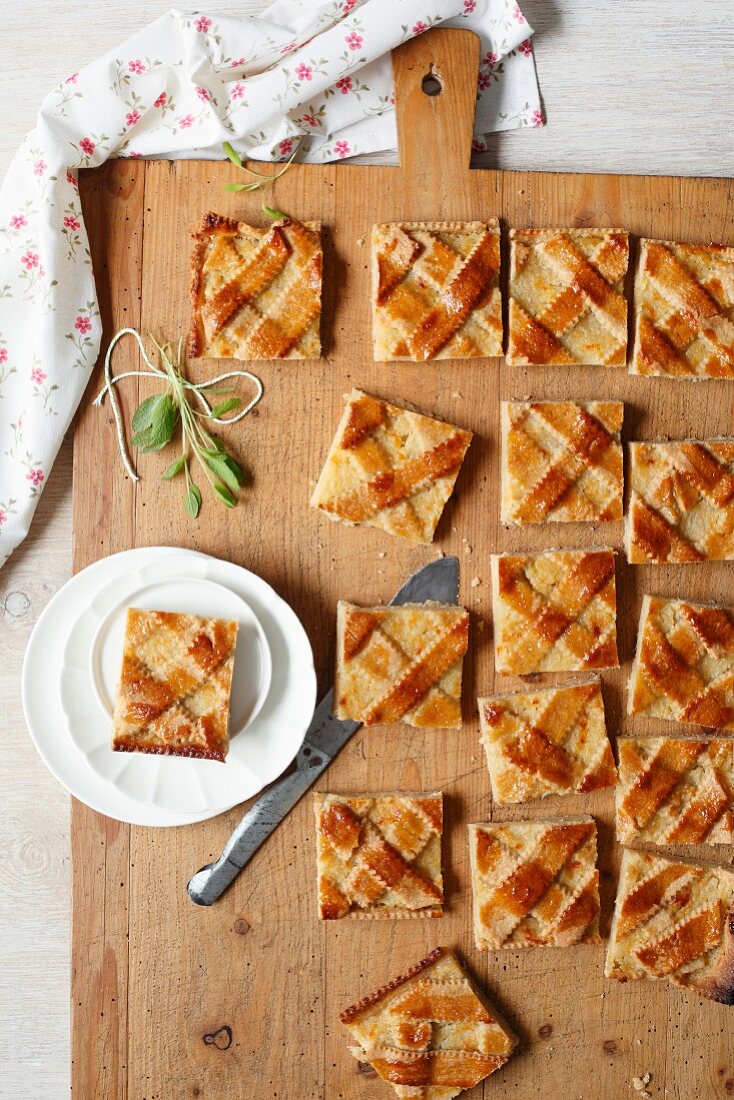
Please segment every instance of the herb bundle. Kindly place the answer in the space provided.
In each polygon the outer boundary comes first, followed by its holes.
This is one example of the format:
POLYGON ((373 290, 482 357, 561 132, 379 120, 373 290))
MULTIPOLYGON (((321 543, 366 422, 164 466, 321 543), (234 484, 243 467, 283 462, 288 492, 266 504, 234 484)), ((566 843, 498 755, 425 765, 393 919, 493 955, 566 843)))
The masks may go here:
POLYGON ((231 424, 245 416, 259 400, 263 391, 261 381, 247 371, 236 370, 199 384, 189 382, 183 373, 181 362, 181 343, 175 360, 171 343, 160 344, 151 337, 160 357, 160 367, 154 366, 148 358, 139 333, 133 329, 122 329, 111 341, 105 360, 106 384, 94 404, 100 404, 108 391, 111 397, 123 462, 133 480, 139 480, 127 457, 124 428, 113 386, 124 377, 153 375, 167 382, 165 392, 144 398, 133 416, 131 444, 143 453, 159 452, 170 443, 180 428, 181 453, 164 471, 162 478, 168 481, 184 474, 186 488, 184 502, 188 515, 195 520, 202 506, 202 494, 192 475, 192 467, 196 461, 217 498, 228 508, 236 506, 238 490, 244 485, 245 473, 237 462, 227 451, 221 439, 209 429, 215 424, 231 424), (110 355, 119 338, 128 333, 136 337, 148 370, 127 372, 118 376, 111 376, 110 355), (219 385, 234 376, 244 376, 256 382, 257 393, 244 408, 241 399, 219 385), (226 396, 212 409, 202 390, 226 396), (202 408, 196 409, 189 400, 189 393, 195 394, 202 408), (236 410, 238 415, 226 420, 221 418, 236 410))

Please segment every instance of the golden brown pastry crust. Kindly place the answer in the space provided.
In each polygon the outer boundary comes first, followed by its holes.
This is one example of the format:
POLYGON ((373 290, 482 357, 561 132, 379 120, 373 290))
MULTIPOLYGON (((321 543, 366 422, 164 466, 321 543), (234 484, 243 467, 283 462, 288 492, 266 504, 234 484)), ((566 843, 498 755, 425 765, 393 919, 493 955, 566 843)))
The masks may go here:
POLYGON ((459 728, 461 724, 461 685, 463 658, 468 648, 469 613, 461 607, 432 603, 364 608, 340 601, 337 613, 337 652, 334 700, 335 716, 362 722, 367 725, 402 722, 421 728, 459 728))
POLYGON ((404 222, 375 225, 372 232, 372 294, 374 357, 376 361, 450 359, 497 356, 502 355, 502 315, 499 283, 500 263, 500 236, 498 219, 485 222, 404 222))
POLYGON ((734 1004, 734 875, 726 868, 685 863, 655 854, 626 849, 623 854, 616 902, 605 968, 605 976, 621 981, 641 979, 667 979, 674 984, 726 1005, 734 1004))
POLYGON ((551 365, 584 364, 621 365, 626 362, 627 342, 627 304, 624 295, 624 284, 629 258, 629 236, 622 229, 571 229, 510 230, 509 337, 507 359, 509 365, 551 365))
POLYGON ((190 356, 233 358, 247 360, 319 358, 321 352, 319 331, 321 307, 322 259, 319 223, 282 219, 263 229, 210 212, 190 231, 194 242, 190 260, 190 291, 192 310, 189 349, 190 356))
POLYGON ((398 1097, 419 1096, 424 1100, 449 1100, 464 1090, 475 1086, 507 1061, 518 1041, 493 1007, 470 980, 452 952, 439 946, 420 962, 342 1012, 339 1017, 349 1031, 355 1045, 350 1048, 355 1057, 370 1064, 382 1079, 393 1085, 398 1097))
POLYGON ((622 843, 641 841, 657 844, 691 845, 696 844, 731 844, 734 840, 734 741, 721 738, 703 740, 626 737, 618 739, 619 765, 619 782, 616 794, 616 820, 618 840, 622 843))
POLYGON ((228 750, 229 699, 238 627, 237 622, 180 614, 128 608, 122 667, 113 720, 112 743, 113 750, 194 757, 224 761, 228 750))
POLYGON ((678 378, 734 378, 734 248, 715 244, 705 245, 643 239, 641 243, 635 285, 635 341, 631 372, 644 375, 661 375, 678 378))
POLYGON ((523 821, 469 825, 475 942, 479 950, 512 947, 564 946, 600 942, 596 826, 591 816, 547 821, 523 821))
POLYGON ((600 681, 596 678, 586 683, 487 697, 478 699, 482 738, 486 754, 494 801, 499 804, 519 803, 553 794, 584 793, 615 785, 616 770, 606 729, 600 681))
POLYGON ((347 398, 347 404, 310 502, 330 518, 352 525, 370 525, 414 542, 430 543, 446 503, 450 497, 472 437, 472 433, 401 407, 395 406, 354 389, 347 398))
POLYGON ((501 403, 502 464, 501 518, 503 523, 578 522, 621 519, 623 514, 623 463, 620 437, 624 406, 618 401, 526 401, 501 403))
POLYGON ((493 609, 496 671, 521 675, 550 671, 585 671, 618 666, 616 639, 616 596, 614 551, 603 548, 591 548, 584 550, 553 550, 532 554, 492 555, 493 609))
POLYGON ((734 559, 734 439, 714 439, 700 441, 686 440, 671 442, 635 442, 629 444, 630 498, 626 521, 626 548, 628 561, 632 563, 691 562, 734 559))
POLYGON ((644 596, 638 630, 637 649, 632 669, 628 694, 628 714, 641 714, 718 729, 734 730, 734 608, 656 597, 644 596))
POLYGON ((315 794, 314 801, 317 841, 317 883, 320 918, 328 920, 346 917, 400 917, 441 916, 443 899, 441 864, 441 844, 443 817, 441 792, 409 793, 396 792, 372 795, 315 794))

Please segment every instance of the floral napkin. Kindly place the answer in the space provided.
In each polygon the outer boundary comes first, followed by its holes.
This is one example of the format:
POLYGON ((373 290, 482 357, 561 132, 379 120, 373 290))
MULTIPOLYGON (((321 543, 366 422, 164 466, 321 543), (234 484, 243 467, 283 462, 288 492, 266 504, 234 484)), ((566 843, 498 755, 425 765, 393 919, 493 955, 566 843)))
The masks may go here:
POLYGON ((44 99, 35 126, 15 156, 0 191, 0 565, 26 535, 40 493, 99 353, 101 326, 87 239, 78 194, 77 169, 98 166, 110 157, 221 158, 223 140, 251 159, 324 162, 397 147, 390 51, 400 43, 438 24, 472 29, 481 37, 482 61, 478 84, 475 151, 484 150, 486 132, 543 123, 528 24, 514 0, 278 0, 259 17, 218 17, 212 14, 170 11, 109 54, 69 76, 44 99))

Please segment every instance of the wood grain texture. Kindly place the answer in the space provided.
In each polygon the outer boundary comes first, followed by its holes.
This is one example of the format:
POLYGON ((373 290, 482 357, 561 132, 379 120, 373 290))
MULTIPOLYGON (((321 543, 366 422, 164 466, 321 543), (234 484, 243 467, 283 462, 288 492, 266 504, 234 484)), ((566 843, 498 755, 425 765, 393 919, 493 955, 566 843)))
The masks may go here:
MULTIPOLYGON (((655 1089, 677 1098, 730 1095, 734 1058, 726 1009, 650 982, 618 986, 603 979, 603 948, 477 953, 472 942, 466 822, 482 819, 592 812, 599 821, 604 925, 608 926, 618 853, 612 841, 613 792, 493 810, 474 703, 476 696, 520 682, 492 674, 488 555, 492 550, 622 542, 622 523, 507 530, 498 523, 499 398, 620 398, 626 401, 625 438, 732 433, 733 392, 728 382, 685 383, 639 378, 607 368, 508 368, 503 361, 374 365, 369 336, 369 230, 374 221, 419 217, 474 218, 499 214, 506 225, 623 225, 635 234, 730 241, 734 193, 728 181, 545 175, 468 171, 468 121, 455 113, 466 92, 427 104, 413 93, 426 62, 447 77, 476 58, 474 41, 439 32, 403 48, 397 77, 409 170, 353 166, 295 167, 277 183, 271 199, 276 207, 325 223, 324 361, 257 365, 267 393, 257 412, 228 436, 253 481, 232 513, 206 500, 198 524, 186 520, 174 487, 157 479, 169 456, 144 456, 139 484, 130 487, 118 463, 98 458, 112 446, 108 419, 85 403, 76 444, 75 557, 76 569, 122 545, 181 544, 229 558, 257 571, 293 605, 312 639, 322 691, 331 682, 336 600, 373 603, 388 598, 408 573, 441 551, 462 558, 462 599, 474 614, 472 646, 465 676, 465 727, 457 733, 379 727, 358 733, 323 778, 321 790, 444 789, 448 803, 444 859, 449 911, 441 921, 318 923, 315 894, 315 849, 310 801, 305 798, 215 908, 192 907, 184 890, 189 874, 216 854, 239 816, 239 809, 205 824, 170 831, 108 826, 76 803, 71 819, 74 856, 74 1031, 86 1056, 74 1060, 74 1091, 82 1097, 276 1096, 354 1100, 390 1094, 350 1056, 337 1017, 340 1009, 441 942, 457 949, 522 1037, 522 1051, 487 1084, 486 1095, 567 1097, 570 1079, 581 1095, 626 1096, 633 1075, 650 1071, 655 1089), (469 428, 477 434, 432 548, 406 546, 378 530, 333 525, 306 505, 341 411, 343 394, 354 385, 469 428), (439 175, 426 170, 436 147, 426 127, 452 125, 457 159, 439 175), (104 505, 89 516, 89 496, 104 505)), ((139 307, 143 325, 161 336, 187 330, 188 230, 206 208, 259 221, 259 198, 225 194, 233 169, 216 163, 111 164, 86 178, 81 187, 97 255, 108 257, 102 306, 109 332, 139 307)), ((643 590, 734 600, 734 585, 727 564, 628 568, 619 562, 621 671, 603 675, 611 732, 622 727, 623 692, 643 590)), ((215 365, 197 362, 190 373, 204 378, 215 365)), ((635 722, 634 729, 662 729, 660 722, 635 722)))

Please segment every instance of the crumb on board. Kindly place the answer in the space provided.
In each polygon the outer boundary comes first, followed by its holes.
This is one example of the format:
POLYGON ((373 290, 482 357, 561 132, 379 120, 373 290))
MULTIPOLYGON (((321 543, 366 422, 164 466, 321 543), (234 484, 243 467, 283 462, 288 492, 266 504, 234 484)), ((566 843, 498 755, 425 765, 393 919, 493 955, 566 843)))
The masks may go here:
POLYGON ((378 558, 383 559, 386 557, 386 551, 383 550, 378 552, 378 558))
POLYGON ((471 578, 470 585, 472 588, 476 588, 480 586, 483 581, 477 576, 471 578))
POLYGON ((365 238, 364 236, 360 236, 356 241, 357 246, 361 247, 364 246, 365 242, 365 238))

